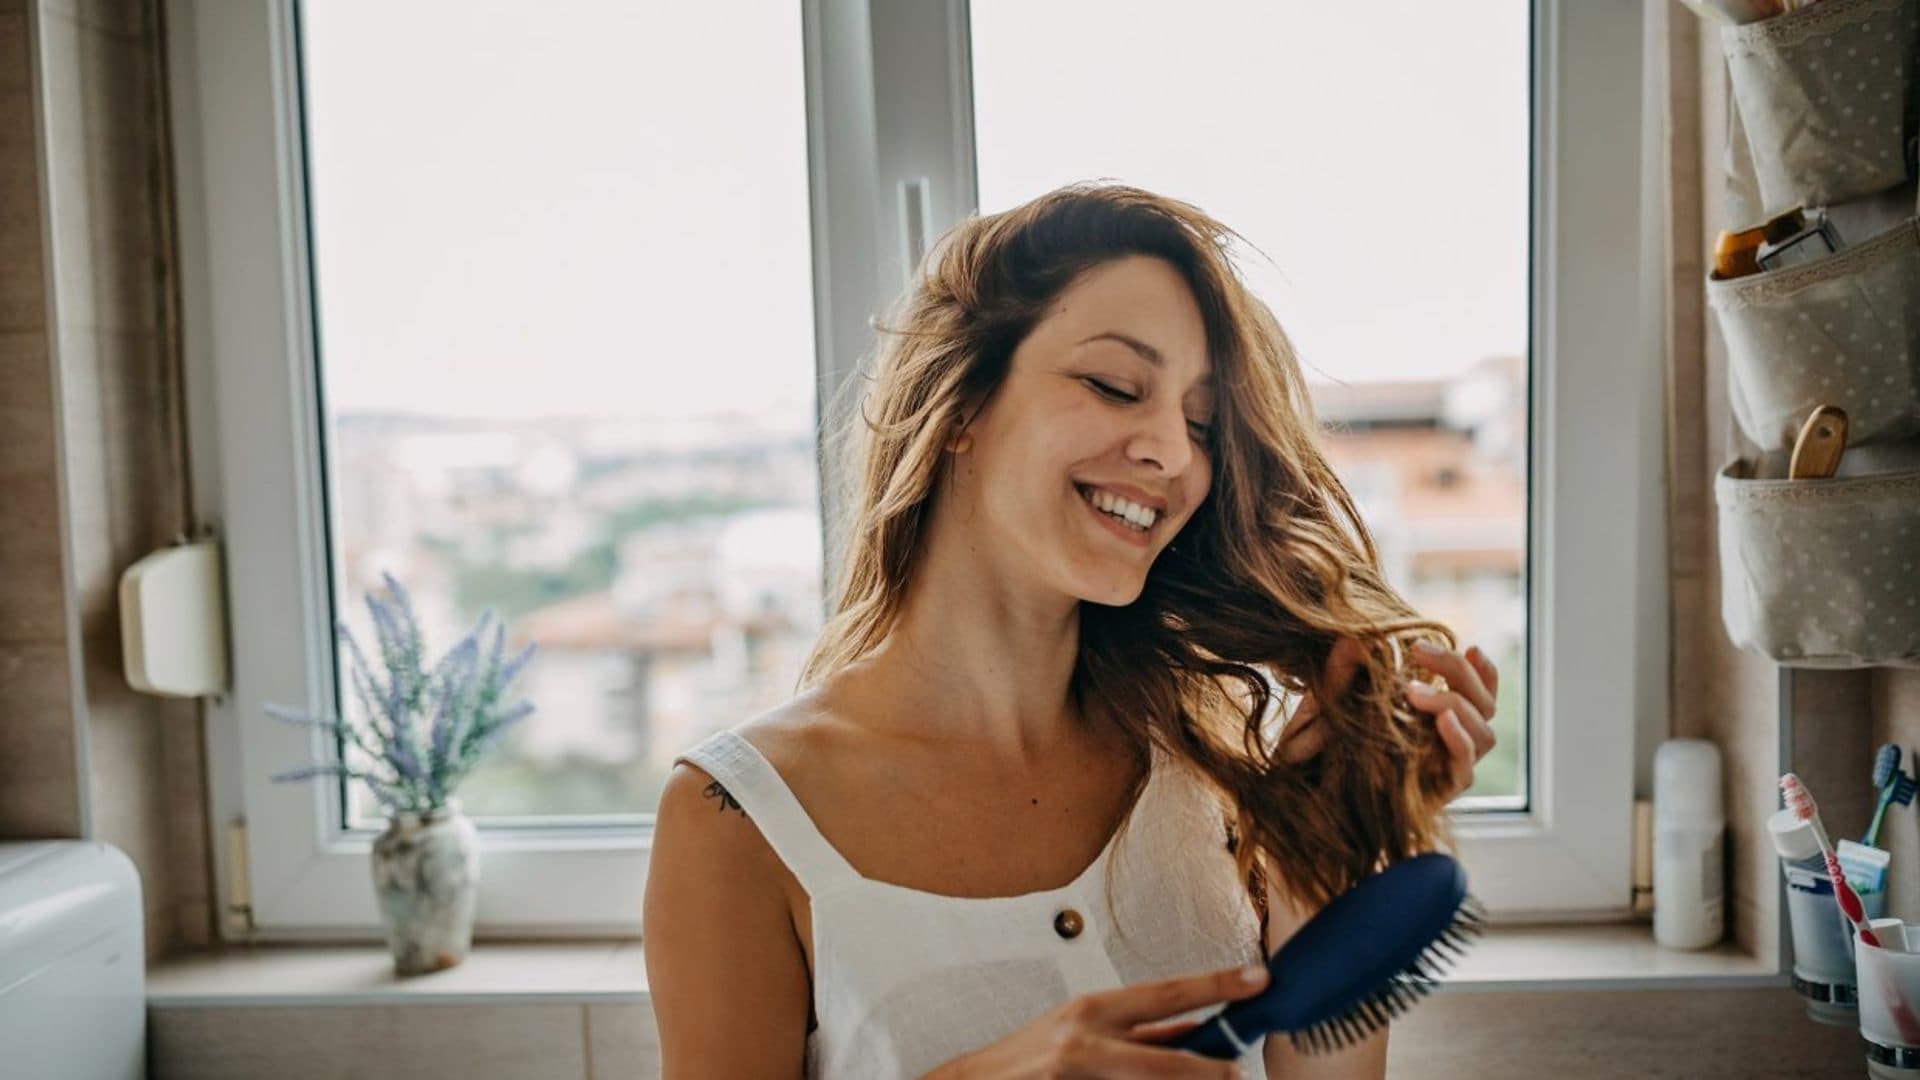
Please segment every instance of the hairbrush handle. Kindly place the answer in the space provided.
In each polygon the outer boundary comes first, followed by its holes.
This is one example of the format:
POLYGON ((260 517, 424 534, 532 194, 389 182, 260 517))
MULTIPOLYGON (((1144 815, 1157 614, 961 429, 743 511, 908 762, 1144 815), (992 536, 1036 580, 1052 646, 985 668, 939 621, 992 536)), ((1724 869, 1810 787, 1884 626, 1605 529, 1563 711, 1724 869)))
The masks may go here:
POLYGON ((1175 1044, 1181 1048, 1206 1057, 1223 1060, 1235 1060, 1247 1051, 1265 1033, 1254 1033, 1250 1037, 1234 1029, 1224 1012, 1216 1014, 1197 1027, 1182 1034, 1175 1044))

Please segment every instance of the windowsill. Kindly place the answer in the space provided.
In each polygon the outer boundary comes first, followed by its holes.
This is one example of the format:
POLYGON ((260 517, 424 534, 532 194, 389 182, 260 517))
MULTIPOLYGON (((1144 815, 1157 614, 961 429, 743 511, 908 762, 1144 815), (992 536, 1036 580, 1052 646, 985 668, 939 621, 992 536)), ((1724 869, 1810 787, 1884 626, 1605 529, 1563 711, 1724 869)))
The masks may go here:
MULTIPOLYGON (((255 946, 177 956, 158 962, 147 976, 148 1005, 167 1008, 397 1004, 633 1003, 649 998, 639 942, 479 942, 465 963, 447 971, 409 978, 396 977, 384 947, 364 945, 255 946)), ((1475 945, 1441 990, 1445 992, 1541 992, 1590 990, 1737 988, 1787 986, 1787 978, 1729 944, 1698 952, 1667 951, 1655 945, 1645 924, 1493 928, 1475 945)))

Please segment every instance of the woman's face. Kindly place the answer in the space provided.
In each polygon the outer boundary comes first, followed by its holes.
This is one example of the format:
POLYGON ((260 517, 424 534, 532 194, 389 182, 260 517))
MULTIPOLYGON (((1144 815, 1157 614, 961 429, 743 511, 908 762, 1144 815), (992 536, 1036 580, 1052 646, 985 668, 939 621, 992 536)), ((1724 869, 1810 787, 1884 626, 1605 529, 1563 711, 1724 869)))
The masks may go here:
POLYGON ((1212 471, 1207 442, 1215 408, 1203 316, 1185 281, 1169 262, 1148 256, 1131 256, 1095 267, 1076 278, 1014 352, 1007 378, 967 429, 972 446, 955 457, 954 494, 964 506, 959 518, 994 553, 1011 554, 1030 574, 1079 599, 1120 606, 1138 598, 1152 562, 1183 527, 1208 493, 1212 471))

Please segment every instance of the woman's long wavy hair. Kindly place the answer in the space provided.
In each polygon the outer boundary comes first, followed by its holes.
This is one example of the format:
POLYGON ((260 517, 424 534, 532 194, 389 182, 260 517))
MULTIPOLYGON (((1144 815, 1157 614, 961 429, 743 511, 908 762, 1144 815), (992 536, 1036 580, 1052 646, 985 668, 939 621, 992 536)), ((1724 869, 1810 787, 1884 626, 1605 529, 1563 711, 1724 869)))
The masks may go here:
POLYGON ((1093 267, 1136 254, 1164 259, 1182 274, 1203 316, 1217 400, 1210 493, 1149 572, 1141 597, 1124 607, 1081 603, 1081 646, 1069 693, 1083 719, 1117 726, 1144 756, 1149 741, 1198 768, 1228 799, 1235 858, 1255 904, 1264 913, 1268 889, 1253 851, 1269 852, 1284 895, 1315 908, 1388 862, 1451 843, 1443 810, 1450 791, 1446 755, 1431 723, 1401 697, 1404 647, 1420 636, 1456 645, 1449 628, 1419 616, 1385 580, 1371 535, 1319 446, 1319 427, 1294 350, 1270 310, 1239 279, 1228 245, 1245 240, 1192 205, 1118 183, 1088 182, 1066 186, 1005 212, 971 218, 947 232, 925 257, 907 293, 882 324, 864 399, 829 443, 845 454, 841 562, 832 611, 799 677, 804 690, 867 655, 889 634, 900 612, 948 457, 943 448, 1002 384, 1015 350, 1069 283, 1093 267), (1319 754, 1294 765, 1277 752, 1278 688, 1319 701, 1325 739, 1319 754), (1328 655, 1343 638, 1357 643, 1360 661, 1346 686, 1330 685, 1328 655))

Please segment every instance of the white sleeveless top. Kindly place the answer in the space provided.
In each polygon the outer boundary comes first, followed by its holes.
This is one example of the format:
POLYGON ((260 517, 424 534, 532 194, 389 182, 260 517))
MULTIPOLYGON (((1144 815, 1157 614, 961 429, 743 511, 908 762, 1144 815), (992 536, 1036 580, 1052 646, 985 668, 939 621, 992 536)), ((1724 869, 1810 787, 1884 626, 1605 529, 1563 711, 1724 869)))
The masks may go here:
MULTIPOLYGON (((865 878, 821 834, 777 771, 749 741, 731 730, 718 732, 675 759, 703 768, 733 796, 810 897, 815 964, 813 987, 816 1028, 806 1039, 807 1077, 908 1078, 996 1041, 1073 996, 1128 984, 1243 964, 1263 958, 1259 921, 1226 846, 1224 803, 1191 767, 1155 747, 1147 781, 1122 832, 1071 884, 1008 897, 952 897, 865 878), (1068 909, 1080 916, 1080 930, 1070 936, 1072 919, 1055 922, 1068 909), (1111 909, 1106 903, 1106 869, 1114 862, 1111 909)), ((1261 1039, 1238 1062, 1245 1077, 1265 1078, 1261 1039)))

